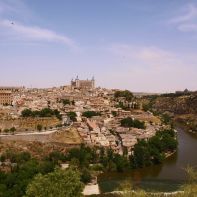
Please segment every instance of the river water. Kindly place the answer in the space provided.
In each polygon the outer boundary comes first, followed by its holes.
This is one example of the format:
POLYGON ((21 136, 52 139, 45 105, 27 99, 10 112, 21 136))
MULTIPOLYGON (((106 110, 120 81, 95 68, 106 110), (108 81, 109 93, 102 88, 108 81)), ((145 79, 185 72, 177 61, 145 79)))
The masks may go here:
POLYGON ((132 182, 135 187, 139 187, 144 189, 148 191, 164 191, 168 192, 178 190, 182 184, 184 184, 186 180, 186 174, 184 169, 188 165, 197 166, 197 135, 185 131, 179 127, 177 128, 178 134, 178 143, 179 141, 178 151, 170 157, 165 160, 162 165, 157 165, 145 168, 123 173, 105 173, 99 176, 98 181, 101 192, 110 192, 116 190, 126 181, 132 182))

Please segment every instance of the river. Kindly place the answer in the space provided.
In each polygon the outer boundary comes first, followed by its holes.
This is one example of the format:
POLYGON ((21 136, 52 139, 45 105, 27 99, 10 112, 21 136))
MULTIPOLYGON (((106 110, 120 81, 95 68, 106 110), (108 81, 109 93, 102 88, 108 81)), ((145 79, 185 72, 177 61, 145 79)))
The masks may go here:
POLYGON ((99 176, 98 180, 101 192, 110 192, 118 189, 123 182, 127 181, 132 182, 135 187, 139 187, 144 189, 147 191, 163 191, 167 192, 174 191, 180 189, 180 186, 185 183, 186 179, 186 174, 184 170, 188 164, 192 166, 197 166, 197 157, 196 153, 197 149, 197 135, 184 131, 185 130, 179 127, 175 129, 177 129, 178 133, 178 140, 179 144, 177 152, 165 160, 161 165, 157 165, 141 169, 134 170, 129 172, 121 173, 105 173, 99 176))

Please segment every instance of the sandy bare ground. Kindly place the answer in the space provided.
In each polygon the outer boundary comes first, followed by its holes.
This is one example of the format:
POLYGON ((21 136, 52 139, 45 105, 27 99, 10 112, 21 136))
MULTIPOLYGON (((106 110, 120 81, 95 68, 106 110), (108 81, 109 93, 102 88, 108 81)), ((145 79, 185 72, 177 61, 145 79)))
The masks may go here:
POLYGON ((100 194, 99 188, 98 184, 93 184, 95 185, 90 184, 92 185, 86 185, 84 189, 83 194, 86 196, 96 194, 100 194))
POLYGON ((61 128, 63 129, 59 129, 41 132, 33 132, 23 133, 11 135, 0 135, 0 140, 3 141, 9 140, 20 141, 28 141, 30 142, 35 141, 44 143, 51 142, 61 143, 70 144, 79 144, 81 143, 81 139, 76 129, 72 128, 61 128))

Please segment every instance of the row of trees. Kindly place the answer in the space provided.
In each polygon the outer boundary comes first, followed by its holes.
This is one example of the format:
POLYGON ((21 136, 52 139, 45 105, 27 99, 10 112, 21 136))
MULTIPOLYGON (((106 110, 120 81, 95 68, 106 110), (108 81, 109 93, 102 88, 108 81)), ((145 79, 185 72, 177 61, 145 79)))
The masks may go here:
MULTIPOLYGON (((10 133, 15 134, 13 133, 17 130, 16 129, 15 127, 11 127, 10 129, 4 129, 3 132, 6 133, 10 133)), ((2 132, 1 128, 0 131, 1 132, 2 132)))
POLYGON ((60 113, 57 109, 53 110, 49 108, 45 108, 41 110, 37 110, 33 111, 30 109, 26 109, 21 112, 21 116, 24 117, 50 117, 55 116, 59 119, 61 120, 62 117, 60 113))
POLYGON ((83 116, 87 118, 90 118, 94 116, 101 116, 101 113, 100 112, 92 111, 86 111, 82 113, 82 117, 83 116))

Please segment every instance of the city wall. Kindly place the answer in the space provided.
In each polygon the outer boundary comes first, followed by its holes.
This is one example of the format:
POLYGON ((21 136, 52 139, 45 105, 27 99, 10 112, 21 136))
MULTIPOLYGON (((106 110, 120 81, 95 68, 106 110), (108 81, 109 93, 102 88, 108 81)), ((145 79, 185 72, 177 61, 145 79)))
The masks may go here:
POLYGON ((57 125, 61 123, 62 122, 55 117, 43 118, 38 117, 40 118, 28 118, 10 119, 0 119, 0 128, 2 132, 5 129, 11 129, 9 128, 15 127, 17 130, 17 132, 28 131, 36 130, 37 129, 37 125, 42 125, 43 129, 46 127, 47 129, 51 127, 55 127, 57 125))

